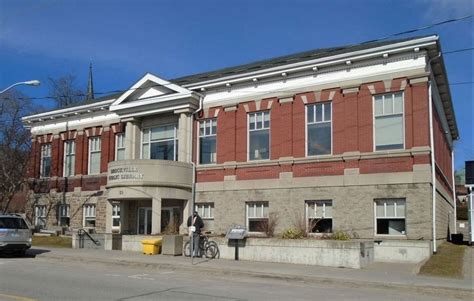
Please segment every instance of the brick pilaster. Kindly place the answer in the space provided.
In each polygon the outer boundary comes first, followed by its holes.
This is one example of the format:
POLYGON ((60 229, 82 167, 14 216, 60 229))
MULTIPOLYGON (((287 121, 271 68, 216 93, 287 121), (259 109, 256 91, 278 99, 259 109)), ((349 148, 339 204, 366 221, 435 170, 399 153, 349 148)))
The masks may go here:
POLYGON ((236 148, 236 107, 229 107, 225 108, 219 112, 217 120, 217 163, 222 163, 236 160, 235 154, 236 148))
POLYGON ((83 156, 84 155, 83 148, 84 150, 85 141, 84 141, 86 137, 83 131, 78 131, 75 141, 76 142, 76 146, 75 167, 75 171, 77 175, 84 175, 85 173, 83 169, 83 161, 87 161, 87 157, 85 160, 83 156))
POLYGON ((103 172, 107 172, 107 168, 109 160, 109 156, 111 151, 110 146, 110 134, 111 132, 108 127, 104 127, 104 128, 101 135, 101 160, 100 169, 101 173, 103 172))
POLYGON ((60 175, 59 172, 59 151, 60 139, 58 135, 54 135, 51 147, 51 158, 52 162, 51 165, 51 177, 56 177, 60 175))

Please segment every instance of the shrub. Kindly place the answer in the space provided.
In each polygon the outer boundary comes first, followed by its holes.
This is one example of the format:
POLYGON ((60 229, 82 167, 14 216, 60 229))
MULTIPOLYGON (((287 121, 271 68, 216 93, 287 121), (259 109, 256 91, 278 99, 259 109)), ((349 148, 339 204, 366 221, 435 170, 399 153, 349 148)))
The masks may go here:
POLYGON ((305 237, 305 232, 300 229, 294 228, 288 228, 290 229, 286 229, 282 234, 282 238, 285 239, 300 239, 305 237))
POLYGON ((278 215, 276 215, 276 213, 271 212, 273 213, 270 213, 267 221, 263 222, 260 223, 257 228, 258 232, 262 232, 266 234, 267 237, 273 237, 274 235, 275 230, 276 226, 277 225, 279 220, 278 215))
POLYGON ((335 240, 342 240, 340 241, 350 240, 350 236, 347 232, 339 230, 337 232, 336 230, 332 236, 332 238, 335 240))

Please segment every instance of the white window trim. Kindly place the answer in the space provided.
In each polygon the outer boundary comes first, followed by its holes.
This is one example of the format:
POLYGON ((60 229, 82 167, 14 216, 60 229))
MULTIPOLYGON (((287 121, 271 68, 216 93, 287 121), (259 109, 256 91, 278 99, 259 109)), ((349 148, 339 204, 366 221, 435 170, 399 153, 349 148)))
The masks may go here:
POLYGON ((114 157, 115 161, 118 161, 118 152, 119 150, 123 150, 125 152, 126 147, 125 146, 125 133, 119 133, 115 135, 115 153, 114 157), (123 138, 123 145, 122 147, 118 147, 118 144, 119 136, 122 136, 123 138))
POLYGON ((101 153, 102 145, 101 136, 94 136, 88 138, 88 175, 97 175, 101 173, 100 171, 101 167, 101 161, 102 153, 101 153), (97 173, 91 174, 91 161, 92 149, 91 151, 92 145, 91 140, 95 139, 98 139, 100 147, 99 151, 95 150, 94 153, 99 153, 101 154, 100 158, 99 163, 99 172, 97 173))
MULTIPOLYGON (((406 199, 402 198, 383 198, 381 199, 375 199, 373 203, 374 209, 374 236, 379 237, 401 237, 406 238, 407 236, 407 229, 406 212, 406 208, 407 204, 406 199), (396 203, 396 200, 403 200, 405 203, 405 212, 404 217, 380 217, 380 219, 396 219, 405 220, 405 234, 377 234, 377 219, 379 219, 379 217, 377 217, 377 202, 386 201, 395 201, 396 203)), ((384 202, 384 215, 386 215, 386 202, 384 202)), ((396 214, 397 207, 395 203, 395 212, 396 214)))
POLYGON ((89 218, 94 217, 95 222, 97 222, 97 211, 96 213, 97 208, 96 204, 85 204, 83 207, 83 227, 86 228, 92 228, 94 227, 86 226, 86 218, 89 218), (94 209, 94 215, 92 216, 88 215, 87 217, 86 214, 86 207, 93 207, 94 209))
MULTIPOLYGON (((403 146, 402 150, 406 148, 406 141, 405 124, 406 120, 405 119, 405 95, 404 91, 393 91, 395 92, 383 93, 372 95, 372 104, 373 126, 373 151, 376 152, 380 152, 395 151, 400 149, 382 150, 376 150, 376 139, 375 118, 376 120, 375 111, 375 97, 378 96, 391 94, 393 95, 397 93, 402 93, 402 136, 403 146)), ((392 116, 396 115, 400 115, 398 114, 392 114, 392 116)), ((384 106, 384 100, 382 103, 383 103, 384 106)))
POLYGON ((49 178, 51 177, 52 167, 52 144, 50 143, 43 143, 45 144, 41 144, 40 151, 40 178, 49 178), (44 164, 44 158, 47 158, 47 156, 43 156, 44 152, 43 153, 43 148, 49 148, 50 167, 50 175, 46 176, 42 173, 44 173, 43 162, 44 164))
POLYGON ((63 146, 64 151, 63 162, 63 177, 67 177, 74 176, 75 174, 75 167, 76 149, 76 144, 74 140, 65 140, 63 146), (70 175, 66 175, 66 167, 67 157, 74 155, 74 159, 72 164, 73 168, 74 169, 72 174, 70 175), (72 142, 74 146, 73 148, 73 152, 70 154, 67 153, 67 144, 72 142))
POLYGON ((113 203, 111 207, 112 211, 111 218, 111 228, 114 229, 120 229, 121 227, 121 210, 122 212, 121 204, 119 203, 113 203), (114 207, 116 207, 117 206, 119 208, 118 213, 119 211, 119 215, 114 215, 114 207), (114 222, 113 224, 114 219, 118 219, 117 218, 119 219, 119 226, 114 226, 114 222))
POLYGON ((249 227, 249 223, 250 219, 265 219, 269 220, 269 211, 270 209, 269 202, 261 201, 251 201, 245 203, 246 213, 246 228, 248 233, 259 234, 264 233, 262 232, 254 231, 250 231, 249 227), (263 216, 264 209, 264 205, 267 205, 267 208, 268 216, 256 217, 249 218, 249 205, 251 204, 261 204, 262 206, 262 214, 263 216))
MULTIPOLYGON (((306 220, 305 218, 306 224, 306 228, 309 234, 312 235, 323 235, 328 233, 313 233, 308 231, 310 231, 309 226, 309 219, 311 219, 309 216, 309 208, 308 203, 314 203, 317 207, 317 203, 321 202, 322 204, 323 202, 323 217, 317 217, 312 219, 329 219, 333 220, 334 219, 332 215, 330 216, 326 216, 326 202, 331 202, 331 206, 332 212, 334 209, 333 204, 333 200, 327 199, 325 200, 309 200, 305 201, 305 214, 306 220)), ((330 232, 333 233, 333 231, 330 232)))
MULTIPOLYGON (((198 133, 197 145, 196 156, 196 160, 198 165, 208 166, 215 165, 217 164, 217 116, 213 118, 204 119, 199 121, 198 120, 196 132, 198 133), (200 138, 204 138, 207 137, 216 137, 216 161, 212 163, 204 163, 204 164, 200 162, 200 138), (211 121, 212 123, 212 120, 216 120, 216 133, 212 133, 209 135, 200 136, 200 126, 201 122, 211 121)), ((212 130, 212 124, 211 125, 211 132, 212 130)))
POLYGON ((70 205, 68 204, 60 204, 58 210, 58 223, 62 225, 60 226, 65 226, 63 225, 62 224, 62 218, 70 218, 70 205), (62 212, 62 208, 63 208, 66 207, 66 215, 63 215, 62 212))
POLYGON ((206 202, 202 203, 196 203, 195 206, 195 211, 198 211, 199 214, 199 207, 211 207, 213 208, 212 212, 212 216, 206 217, 205 217, 202 215, 200 215, 203 220, 214 220, 214 208, 215 210, 214 203, 212 202, 206 202))
POLYGON ((42 226, 45 226, 46 224, 46 216, 47 218, 46 209, 46 205, 35 205, 35 226, 39 226, 39 222, 38 224, 39 219, 42 219, 43 223, 42 226), (39 214, 37 213, 41 213, 41 215, 39 214))
MULTIPOLYGON (((334 118, 333 109, 333 102, 331 101, 326 101, 322 102, 318 102, 307 104, 305 106, 305 157, 313 158, 320 157, 325 157, 332 156, 333 154, 333 143, 334 139, 333 130, 333 116, 334 118), (331 151, 329 154, 319 155, 308 155, 308 146, 309 148, 308 141, 308 107, 313 105, 320 104, 326 104, 328 103, 332 104, 331 105, 331 118, 330 122, 331 126, 331 151)), ((325 121, 321 122, 314 122, 311 124, 322 123, 326 122, 328 121, 325 121)), ((322 115, 324 121, 324 109, 322 115)))
MULTIPOLYGON (((271 111, 269 110, 265 110, 263 111, 259 111, 251 112, 247 113, 247 162, 261 162, 270 161, 271 159, 271 129, 271 111), (269 126, 268 128, 256 129, 255 129, 251 131, 257 131, 266 130, 268 129, 269 141, 269 158, 267 159, 262 159, 250 160, 250 115, 253 114, 259 114, 264 113, 266 112, 270 113, 269 114, 269 126)), ((262 120, 263 124, 264 122, 264 117, 262 120)))
MULTIPOLYGON (((179 143, 178 130, 180 129, 178 128, 179 124, 177 123, 165 123, 167 124, 153 125, 155 126, 145 127, 141 129, 140 146, 140 159, 145 160, 153 160, 155 159, 150 159, 151 154, 150 150, 151 144, 151 131, 150 131, 147 143, 148 147, 149 147, 148 152, 149 158, 143 158, 143 154, 144 140, 143 142, 144 132, 147 130, 151 130, 152 128, 156 128, 164 126, 168 126, 173 125, 174 127, 174 158, 175 157, 173 161, 178 161, 177 147, 177 143, 179 143)), ((167 139, 165 140, 160 140, 160 142, 163 141, 168 141, 173 140, 173 139, 167 139)))
MULTIPOLYGON (((137 235, 150 235, 151 233, 150 234, 146 234, 146 229, 148 220, 147 215, 147 211, 152 211, 152 207, 138 207, 137 209, 137 213, 136 232, 137 235), (139 215, 140 209, 144 209, 145 211, 145 216, 144 222, 145 229, 144 227, 145 233, 143 234, 139 234, 139 215)), ((153 228, 152 231, 153 233, 153 228)), ((153 217, 152 218, 153 220, 153 217)))

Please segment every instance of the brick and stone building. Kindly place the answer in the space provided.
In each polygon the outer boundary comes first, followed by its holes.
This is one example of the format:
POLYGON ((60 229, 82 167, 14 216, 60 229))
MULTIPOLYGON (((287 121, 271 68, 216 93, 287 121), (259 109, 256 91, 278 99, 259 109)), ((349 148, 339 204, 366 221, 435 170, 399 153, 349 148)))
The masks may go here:
POLYGON ((427 36, 401 40, 372 42, 351 46, 316 50, 166 81, 149 73, 124 92, 97 99, 92 103, 24 117, 24 124, 31 129, 33 143, 29 180, 36 225, 94 228, 96 232, 135 235, 156 234, 175 227, 186 233, 185 221, 192 208, 193 185, 195 189, 195 206, 205 220, 207 228, 217 234, 225 233, 232 224, 245 225, 251 234, 263 232, 269 219, 276 219, 276 234, 303 221, 315 236, 342 230, 357 238, 379 241, 429 241, 436 249, 436 241, 445 240, 454 227, 453 180, 453 141, 459 138, 449 87, 438 36, 427 36))

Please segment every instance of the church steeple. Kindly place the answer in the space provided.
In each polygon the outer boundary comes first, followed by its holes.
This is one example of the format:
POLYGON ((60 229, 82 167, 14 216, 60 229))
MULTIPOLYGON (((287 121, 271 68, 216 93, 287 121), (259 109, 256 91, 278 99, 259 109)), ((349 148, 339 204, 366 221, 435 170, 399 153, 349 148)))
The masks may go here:
POLYGON ((90 63, 89 70, 89 74, 87 90, 86 101, 89 101, 94 100, 93 80, 92 71, 92 63, 90 63))

